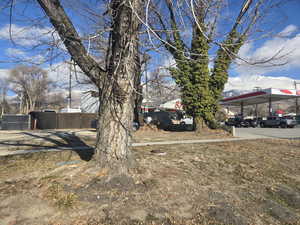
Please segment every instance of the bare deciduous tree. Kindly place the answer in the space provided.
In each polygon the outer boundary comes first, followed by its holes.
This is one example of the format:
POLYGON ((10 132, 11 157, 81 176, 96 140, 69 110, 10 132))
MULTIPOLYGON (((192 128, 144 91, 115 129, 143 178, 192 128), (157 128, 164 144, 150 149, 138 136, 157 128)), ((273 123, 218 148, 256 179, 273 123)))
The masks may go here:
POLYGON ((8 89, 9 87, 8 80, 4 78, 5 79, 0 79, 0 96, 1 100, 0 98, 1 106, 1 115, 3 115, 5 113, 9 112, 9 109, 10 107, 8 103, 6 98, 7 96, 8 89))
POLYGON ((95 158, 100 166, 106 168, 111 168, 110 172, 117 173, 127 173, 128 165, 131 161, 129 147, 131 143, 131 135, 135 94, 134 89, 134 82, 137 74, 136 69, 137 65, 136 61, 136 57, 138 53, 138 32, 140 23, 136 15, 140 14, 142 1, 136 0, 112 0, 109 5, 108 10, 111 17, 111 28, 106 60, 105 68, 102 68, 98 62, 88 54, 87 50, 84 46, 74 26, 65 11, 59 0, 38 0, 38 2, 43 9, 62 40, 72 58, 81 69, 99 89, 99 101, 101 102, 99 110, 99 119, 95 158))
POLYGON ((194 118, 194 127, 198 132, 208 127, 215 129, 216 125, 215 115, 218 110, 218 103, 228 78, 228 71, 231 64, 238 56, 238 52, 258 23, 266 17, 268 11, 272 11, 281 0, 243 0, 232 12, 231 18, 224 19, 223 14, 226 9, 228 1, 220 0, 199 0, 181 1, 173 0, 155 1, 148 1, 147 7, 149 16, 145 22, 149 35, 155 37, 152 43, 157 46, 157 40, 164 45, 165 49, 172 55, 176 62, 176 67, 170 68, 171 74, 181 89, 181 95, 183 104, 186 112, 194 118), (224 23, 220 27, 219 23, 224 23))
POLYGON ((166 102, 180 97, 180 91, 178 87, 173 80, 169 74, 164 71, 158 69, 150 73, 150 75, 148 79, 148 84, 144 84, 148 86, 148 90, 147 97, 151 102, 152 106, 157 107, 166 102))
POLYGON ((46 71, 38 67, 34 66, 18 66, 12 70, 11 70, 8 82, 10 82, 12 86, 12 89, 20 98, 21 103, 20 104, 21 113, 27 113, 41 107, 45 101, 45 99, 50 83, 51 83, 49 79, 46 71))

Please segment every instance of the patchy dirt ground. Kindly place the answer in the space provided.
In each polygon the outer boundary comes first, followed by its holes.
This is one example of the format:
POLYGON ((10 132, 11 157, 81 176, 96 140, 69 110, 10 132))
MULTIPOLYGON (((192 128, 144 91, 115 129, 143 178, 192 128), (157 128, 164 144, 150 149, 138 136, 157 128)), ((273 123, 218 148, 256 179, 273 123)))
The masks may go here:
POLYGON ((81 161, 76 152, 38 153, 24 156, 11 156, 0 159, 0 225, 7 225, 26 224, 73 225, 126 224, 130 225, 139 224, 182 224, 191 225, 195 224, 214 225, 226 224, 231 225, 300 224, 300 140, 263 140, 259 141, 245 141, 229 143, 165 146, 152 146, 141 148, 134 148, 133 153, 139 164, 138 168, 132 173, 132 177, 115 177, 107 182, 107 173, 103 170, 95 170, 91 162, 81 161))

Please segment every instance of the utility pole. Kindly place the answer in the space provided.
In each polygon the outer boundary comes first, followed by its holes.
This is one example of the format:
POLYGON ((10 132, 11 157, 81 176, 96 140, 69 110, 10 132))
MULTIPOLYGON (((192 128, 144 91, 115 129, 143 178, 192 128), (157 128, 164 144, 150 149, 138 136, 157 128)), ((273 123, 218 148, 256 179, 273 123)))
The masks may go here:
POLYGON ((300 84, 300 82, 298 82, 294 81, 294 85, 296 92, 296 96, 297 94, 295 101, 296 111, 296 115, 300 114, 299 113, 299 108, 298 97, 297 92, 298 94, 297 88, 297 84, 300 84))
POLYGON ((147 60, 145 63, 145 75, 146 89, 146 105, 145 110, 148 114, 148 80, 147 65, 147 60))
POLYGON ((72 68, 72 59, 70 60, 69 69, 69 89, 68 100, 68 104, 67 108, 69 109, 71 108, 72 94, 71 96, 72 89, 72 85, 71 87, 72 83, 72 70, 71 72, 72 68))
POLYGON ((151 57, 147 54, 146 53, 143 57, 143 60, 145 64, 144 63, 145 67, 145 75, 146 91, 146 97, 145 95, 146 99, 145 112, 148 112, 148 105, 149 97, 148 93, 149 95, 148 90, 148 61, 149 61, 151 57))

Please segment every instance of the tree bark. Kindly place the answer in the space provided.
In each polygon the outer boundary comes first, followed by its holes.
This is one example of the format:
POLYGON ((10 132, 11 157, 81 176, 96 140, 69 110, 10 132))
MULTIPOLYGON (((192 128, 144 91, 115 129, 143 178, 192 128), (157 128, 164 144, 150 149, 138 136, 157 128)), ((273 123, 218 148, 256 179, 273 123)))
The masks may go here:
POLYGON ((130 162, 131 156, 129 148, 131 144, 131 135, 135 95, 134 94, 134 83, 136 74, 134 61, 137 54, 139 21, 135 13, 139 13, 141 6, 141 0, 112 0, 110 3, 112 30, 110 34, 111 42, 110 51, 108 55, 110 56, 107 71, 104 71, 94 59, 88 55, 73 25, 61 5, 59 0, 38 0, 39 3, 49 17, 52 24, 60 36, 73 59, 87 76, 96 84, 99 89, 99 99, 100 101, 97 140, 94 158, 98 165, 103 168, 109 168, 115 173, 127 173, 130 162))
POLYGON ((133 10, 138 13, 140 8, 140 0, 114 0, 111 2, 112 18, 112 25, 111 42, 112 42, 108 75, 104 80, 100 93, 100 98, 101 106, 99 110, 99 127, 98 140, 96 146, 96 157, 101 160, 100 167, 106 167, 113 168, 115 173, 126 173, 131 161, 131 156, 129 148, 131 144, 131 136, 134 108, 136 95, 134 82, 137 76, 135 59, 138 53, 138 35, 139 23, 133 10))
POLYGON ((206 123, 203 117, 198 116, 194 116, 193 119, 193 128, 194 132, 198 134, 202 134, 206 132, 211 129, 206 125, 206 123))
POLYGON ((141 110, 143 98, 143 88, 141 84, 141 77, 142 75, 141 66, 142 68, 141 63, 140 57, 138 53, 139 49, 137 49, 137 53, 135 62, 136 68, 136 74, 134 83, 135 91, 135 100, 134 117, 134 121, 138 123, 141 125, 143 119, 141 115, 141 110))

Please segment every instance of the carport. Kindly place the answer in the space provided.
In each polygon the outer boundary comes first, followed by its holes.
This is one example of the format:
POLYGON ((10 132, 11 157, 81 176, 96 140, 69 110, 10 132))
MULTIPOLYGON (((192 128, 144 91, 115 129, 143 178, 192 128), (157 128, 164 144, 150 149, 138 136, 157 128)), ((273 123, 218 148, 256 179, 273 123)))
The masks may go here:
POLYGON ((272 104, 273 102, 285 100, 290 99, 295 99, 299 97, 300 97, 300 90, 290 89, 283 89, 267 88, 269 89, 264 89, 257 91, 237 96, 225 98, 220 101, 220 104, 225 107, 234 106, 240 106, 241 113, 242 117, 244 113, 244 106, 255 105, 261 104, 264 103, 269 103, 268 105, 269 111, 269 115, 271 115, 273 110, 272 109, 272 104))

